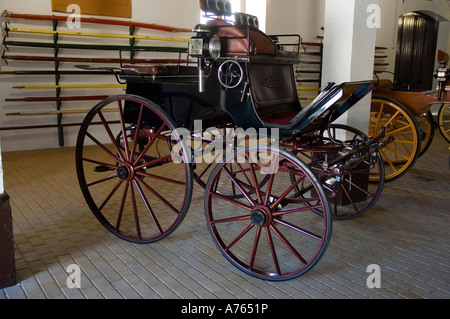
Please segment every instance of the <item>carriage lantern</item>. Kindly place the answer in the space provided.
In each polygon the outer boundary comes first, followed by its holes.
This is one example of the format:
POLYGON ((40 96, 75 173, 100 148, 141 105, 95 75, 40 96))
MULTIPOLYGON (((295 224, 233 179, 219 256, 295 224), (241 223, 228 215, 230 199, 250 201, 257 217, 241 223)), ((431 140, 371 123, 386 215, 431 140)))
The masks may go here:
POLYGON ((216 60, 220 57, 221 49, 221 43, 220 38, 216 35, 214 35, 208 39, 207 31, 201 28, 201 25, 199 25, 193 30, 197 32, 197 36, 192 37, 189 41, 189 55, 193 57, 198 59, 199 79, 199 92, 204 92, 204 75, 205 63, 206 59, 210 58, 216 60))
POLYGON ((442 95, 442 93, 445 82, 449 79, 450 79, 450 71, 447 67, 447 62, 445 61, 441 61, 439 66, 437 70, 435 71, 434 76, 438 83, 438 99, 440 102, 442 95))

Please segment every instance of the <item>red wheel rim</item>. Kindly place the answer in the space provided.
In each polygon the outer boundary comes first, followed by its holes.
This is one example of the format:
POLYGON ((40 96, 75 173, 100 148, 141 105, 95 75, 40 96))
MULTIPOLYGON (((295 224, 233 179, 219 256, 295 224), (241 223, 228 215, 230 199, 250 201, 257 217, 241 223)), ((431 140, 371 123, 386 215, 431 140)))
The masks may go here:
POLYGON ((147 243, 157 241, 169 235, 180 225, 188 210, 192 194, 192 174, 189 165, 184 163, 178 164, 172 161, 172 146, 182 145, 173 124, 161 108, 148 100, 138 97, 126 95, 106 99, 93 108, 84 121, 79 133, 76 152, 77 173, 81 189, 88 205, 101 224, 117 236, 136 243, 147 243), (124 108, 127 103, 138 105, 139 115, 136 123, 126 123, 124 108), (119 124, 113 124, 110 118, 119 119, 119 124), (146 123, 144 119, 152 119, 146 123))
POLYGON ((306 273, 319 261, 326 249, 331 235, 331 222, 329 205, 321 185, 306 165, 292 154, 282 150, 248 148, 239 150, 228 156, 225 162, 216 166, 208 182, 205 195, 205 211, 208 227, 217 246, 224 256, 236 267, 247 274, 266 280, 279 281, 292 279, 306 273), (309 196, 299 199, 295 194, 296 183, 291 183, 290 174, 296 174, 300 180, 310 185, 309 196), (261 151, 273 158, 272 164, 276 162, 280 166, 272 172, 265 172, 267 165, 261 162, 261 151), (242 194, 242 198, 229 198, 229 179, 242 194), (312 209, 322 209, 325 213, 320 216, 313 212, 312 209), (269 179, 266 184, 259 181, 268 175, 269 179), (236 165, 236 169, 231 172, 230 165, 236 165), (245 159, 241 164, 238 159, 245 159), (251 158, 259 160, 251 162, 251 158))

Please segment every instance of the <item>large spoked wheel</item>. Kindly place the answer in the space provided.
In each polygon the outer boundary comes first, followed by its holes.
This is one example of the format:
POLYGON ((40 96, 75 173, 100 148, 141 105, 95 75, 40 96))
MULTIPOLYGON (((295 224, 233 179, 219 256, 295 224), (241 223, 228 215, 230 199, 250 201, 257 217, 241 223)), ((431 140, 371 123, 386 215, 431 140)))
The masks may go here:
POLYGON ((445 104, 443 105, 442 105, 439 111, 438 118, 438 123, 439 129, 443 137, 450 143, 450 104, 445 104))
POLYGON ((84 197, 92 212, 104 227, 120 238, 137 243, 151 243, 162 239, 170 234, 179 226, 186 214, 190 204, 193 187, 193 181, 191 169, 185 148, 172 122, 160 107, 147 99, 130 95, 123 95, 108 98, 96 105, 87 115, 79 131, 76 149, 76 164, 79 183, 84 197), (133 111, 123 113, 125 108, 133 111))
POLYGON ((382 157, 385 164, 385 181, 388 182, 396 180, 408 172, 413 166, 419 157, 421 150, 421 140, 420 129, 417 120, 408 109, 398 102, 390 98, 379 96, 373 96, 371 103, 371 114, 369 130, 369 137, 377 136, 383 126, 386 130, 386 136, 391 136, 396 139, 391 143, 381 150, 382 157))
MULTIPOLYGON (((358 217, 369 211, 373 207, 380 197, 383 190, 385 177, 384 164, 381 155, 378 151, 371 152, 369 151, 363 154, 357 154, 361 158, 350 157, 335 165, 324 169, 324 158, 326 153, 329 162, 352 151, 356 147, 363 144, 367 137, 364 133, 350 126, 338 124, 332 124, 329 129, 321 130, 317 142, 309 146, 299 144, 296 148, 300 158, 311 161, 310 166, 322 183, 329 200, 331 208, 331 216, 333 220, 346 220, 358 217), (350 165, 346 169, 347 163, 358 162, 354 165, 350 165), (339 168, 339 173, 334 172, 339 168), (374 179, 374 183, 369 181, 374 179)), ((300 184, 298 190, 300 195, 303 186, 300 184)), ((296 177, 291 177, 295 181, 296 177)), ((321 211, 315 210, 321 214, 321 211)))
POLYGON ((215 167, 206 186, 205 195, 205 210, 207 225, 217 246, 223 255, 236 267, 249 275, 266 280, 279 281, 293 279, 309 271, 322 257, 328 245, 331 234, 331 221, 329 204, 322 186, 308 166, 294 155, 284 150, 264 147, 248 147, 239 149, 225 157, 224 162, 215 167), (230 198, 231 188, 235 188, 243 195, 239 198, 230 198), (295 188, 301 183, 306 187, 300 199, 295 188), (321 215, 315 214, 314 209, 318 209, 325 213, 321 215), (297 176, 296 182, 292 184, 291 175, 297 176), (267 183, 260 182, 268 177, 267 183))

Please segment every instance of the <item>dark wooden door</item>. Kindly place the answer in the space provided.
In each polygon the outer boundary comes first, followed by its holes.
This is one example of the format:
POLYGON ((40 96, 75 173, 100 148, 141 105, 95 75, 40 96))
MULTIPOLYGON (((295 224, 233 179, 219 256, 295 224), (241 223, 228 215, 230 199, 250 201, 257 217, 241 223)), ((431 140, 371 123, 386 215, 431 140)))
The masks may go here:
POLYGON ((424 91, 432 89, 433 77, 437 44, 437 38, 439 26, 439 22, 432 18, 424 14, 414 12, 406 14, 400 17, 399 24, 397 47, 395 70, 395 80, 394 89, 414 91, 424 91))

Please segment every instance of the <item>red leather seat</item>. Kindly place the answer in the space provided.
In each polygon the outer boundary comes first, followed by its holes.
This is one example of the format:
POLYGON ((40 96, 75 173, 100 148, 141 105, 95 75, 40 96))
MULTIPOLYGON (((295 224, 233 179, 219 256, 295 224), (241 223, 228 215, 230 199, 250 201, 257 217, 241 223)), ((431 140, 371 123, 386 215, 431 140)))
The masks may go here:
POLYGON ((222 41, 222 53, 225 55, 241 55, 254 54, 275 55, 277 51, 276 45, 274 43, 268 36, 259 30, 252 28, 246 29, 248 28, 237 27, 227 21, 220 19, 208 20, 206 25, 213 28, 213 33, 218 35, 222 41), (250 46, 248 45, 247 32, 249 31, 250 46), (214 27, 218 27, 215 30, 214 27))
POLYGON ((207 26, 212 27, 212 33, 218 35, 222 40, 222 54, 227 55, 241 55, 254 54, 275 55, 277 51, 276 46, 269 37, 258 29, 258 18, 244 13, 235 13, 236 25, 221 18, 224 16, 229 16, 233 15, 230 1, 226 0, 200 0, 200 7, 207 15, 214 14, 216 18, 207 21, 207 26), (248 43, 248 37, 250 40, 250 46, 248 43))

